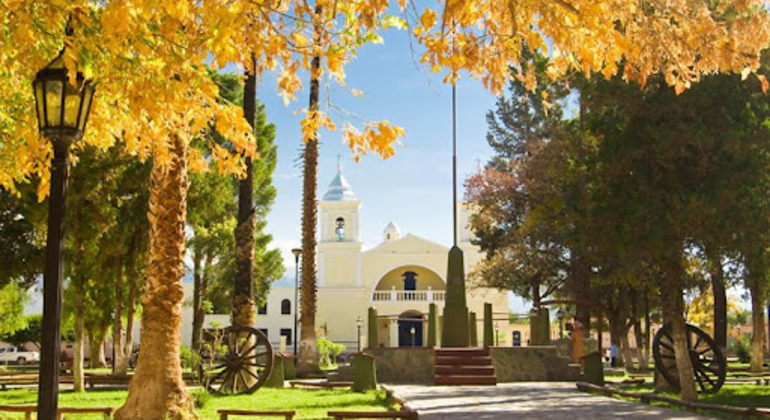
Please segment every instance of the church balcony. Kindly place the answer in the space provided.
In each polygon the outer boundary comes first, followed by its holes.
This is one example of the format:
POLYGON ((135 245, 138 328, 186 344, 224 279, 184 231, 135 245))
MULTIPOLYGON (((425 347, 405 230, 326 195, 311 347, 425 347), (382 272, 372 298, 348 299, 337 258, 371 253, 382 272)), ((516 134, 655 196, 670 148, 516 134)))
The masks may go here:
POLYGON ((377 291, 373 292, 372 299, 373 302, 425 302, 429 303, 434 302, 444 302, 446 291, 422 290, 409 291, 397 290, 391 290, 389 291, 377 291))

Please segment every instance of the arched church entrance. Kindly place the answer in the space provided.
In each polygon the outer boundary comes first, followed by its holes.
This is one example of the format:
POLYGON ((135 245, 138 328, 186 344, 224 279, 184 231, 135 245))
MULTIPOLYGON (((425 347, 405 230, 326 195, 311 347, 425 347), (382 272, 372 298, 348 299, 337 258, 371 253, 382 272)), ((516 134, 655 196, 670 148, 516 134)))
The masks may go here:
POLYGON ((398 329, 399 347, 422 347, 423 343, 423 316, 420 312, 412 311, 408 311, 400 314, 398 321, 398 329))

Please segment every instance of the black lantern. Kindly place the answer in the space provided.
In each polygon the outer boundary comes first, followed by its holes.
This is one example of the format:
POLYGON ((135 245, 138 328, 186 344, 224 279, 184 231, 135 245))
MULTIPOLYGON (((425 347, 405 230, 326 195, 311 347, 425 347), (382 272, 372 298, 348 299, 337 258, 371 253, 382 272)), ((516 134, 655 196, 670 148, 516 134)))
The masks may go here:
POLYGON ((51 164, 50 190, 46 252, 46 258, 43 280, 43 311, 38 392, 38 420, 57 420, 59 372, 60 327, 62 292, 62 269, 66 188, 66 182, 68 174, 68 156, 70 144, 83 136, 94 93, 94 86, 79 72, 75 76, 75 84, 70 83, 68 72, 64 65, 64 49, 56 58, 38 73, 33 83, 39 130, 52 144, 54 154, 51 164))
POLYGON ((40 132, 52 141, 62 139, 71 141, 80 139, 84 132, 91 106, 94 93, 94 87, 91 82, 85 79, 82 73, 78 72, 75 77, 75 86, 70 82, 67 68, 64 65, 64 49, 56 58, 38 73, 33 83, 36 102, 36 108, 39 127, 40 132))

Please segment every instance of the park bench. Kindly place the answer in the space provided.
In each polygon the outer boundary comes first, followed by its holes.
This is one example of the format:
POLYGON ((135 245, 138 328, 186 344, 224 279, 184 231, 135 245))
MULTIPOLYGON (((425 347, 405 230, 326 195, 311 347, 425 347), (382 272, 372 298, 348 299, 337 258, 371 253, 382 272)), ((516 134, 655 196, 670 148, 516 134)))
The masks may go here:
POLYGON ((229 416, 249 416, 272 417, 284 417, 285 420, 292 420, 297 413, 294 411, 261 411, 239 410, 231 410, 223 409, 217 411, 221 420, 227 420, 229 416))
POLYGON ((332 417, 336 420, 349 419, 401 419, 412 420, 418 418, 416 411, 406 410, 401 411, 376 412, 358 411, 330 411, 327 413, 328 417, 332 417))
MULTIPOLYGON (((110 407, 88 407, 84 408, 66 407, 59 407, 57 411, 57 420, 61 420, 64 414, 102 414, 105 420, 109 420, 112 416, 114 409, 110 407)), ((29 405, 0 405, 0 413, 6 412, 25 413, 25 420, 32 420, 32 415, 37 412, 37 406, 29 405)))
POLYGON ((353 382, 347 382, 343 381, 335 382, 323 382, 309 381, 293 380, 288 382, 292 388, 299 387, 323 388, 328 389, 339 388, 352 387, 353 382))

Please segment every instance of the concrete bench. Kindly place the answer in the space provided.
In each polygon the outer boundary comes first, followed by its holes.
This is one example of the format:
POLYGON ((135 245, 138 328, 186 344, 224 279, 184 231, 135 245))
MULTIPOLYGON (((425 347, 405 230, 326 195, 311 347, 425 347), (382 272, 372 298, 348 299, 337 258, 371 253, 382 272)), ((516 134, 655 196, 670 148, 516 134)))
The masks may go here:
POLYGON ((227 420, 229 416, 249 416, 272 417, 283 417, 287 420, 292 420, 297 413, 294 411, 261 411, 239 410, 228 410, 225 409, 217 411, 221 420, 227 420))
POLYGON ((416 412, 407 410, 400 411, 375 412, 357 411, 330 411, 327 413, 328 417, 332 417, 336 420, 349 419, 403 419, 410 420, 418 418, 416 412))
MULTIPOLYGON (((59 407, 57 411, 57 420, 61 420, 64 414, 101 414, 105 420, 109 420, 112 416, 114 409, 110 407, 86 407, 82 408, 68 407, 59 407)), ((25 420, 32 420, 32 414, 37 412, 37 406, 25 405, 26 406, 16 405, 0 405, 0 413, 5 412, 25 413, 25 420)))

